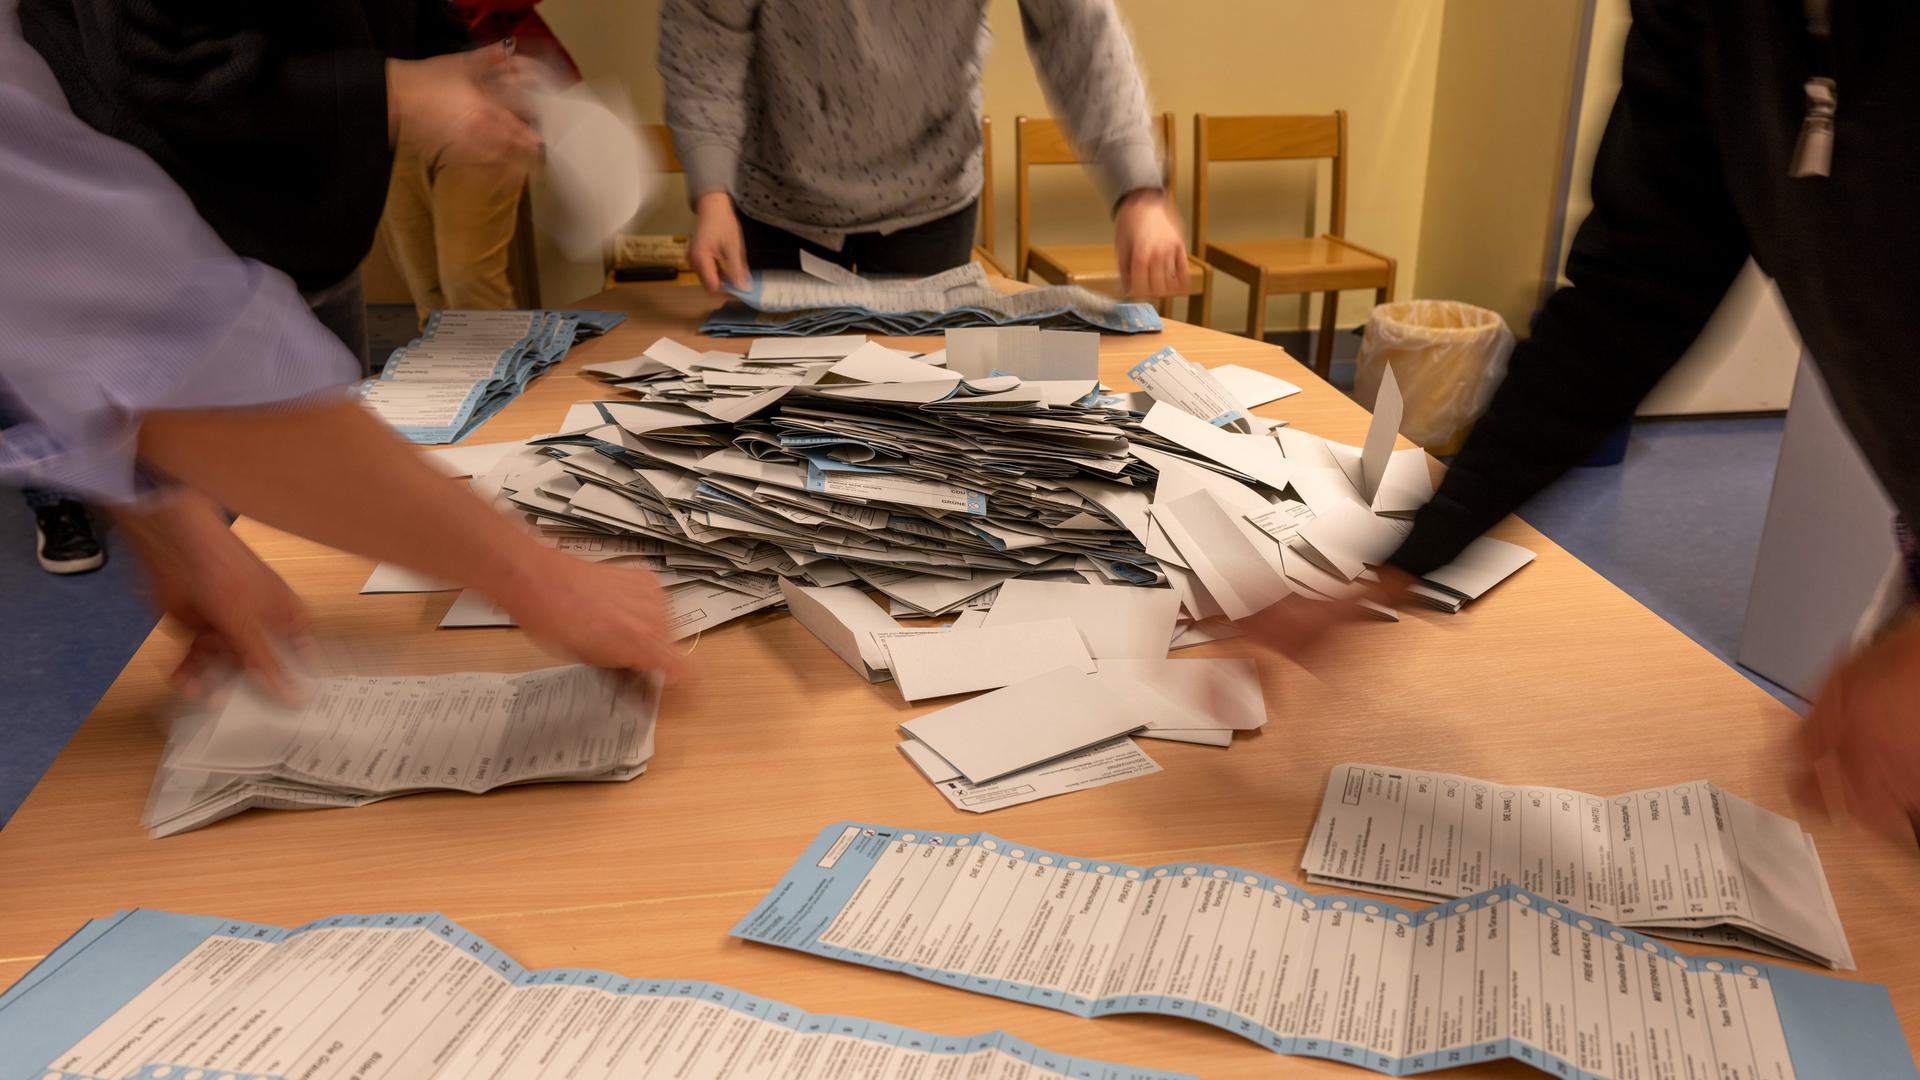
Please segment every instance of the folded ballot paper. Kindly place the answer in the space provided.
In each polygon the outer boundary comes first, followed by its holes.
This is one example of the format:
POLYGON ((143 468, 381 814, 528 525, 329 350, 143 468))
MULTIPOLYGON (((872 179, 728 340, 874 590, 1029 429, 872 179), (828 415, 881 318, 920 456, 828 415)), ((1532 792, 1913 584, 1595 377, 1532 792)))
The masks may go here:
POLYGON ((1309 881, 1441 901, 1512 883, 1611 922, 1660 937, 1742 948, 1852 970, 1854 963, 1812 839, 1793 821, 1748 802, 1704 780, 1609 796, 1536 785, 1507 784, 1439 772, 1357 763, 1335 765, 1303 862, 1309 881))
POLYGON ((848 1016, 818 1014, 717 983, 633 977, 583 968, 529 969, 489 942, 437 913, 338 914, 293 928, 136 908, 89 922, 0 997, 0 1077, 40 1080, 428 1080, 487 1077, 503 1080, 621 1080, 644 1077, 847 1080, 881 1077, 1110 1080, 1191 1080, 1180 1074, 1055 1053, 1000 1031, 954 1037, 848 1016))
POLYGON ((755 271, 748 289, 728 288, 737 299, 711 315, 700 332, 711 337, 834 335, 857 329, 902 336, 925 335, 956 327, 1027 326, 1126 333, 1157 332, 1164 325, 1151 304, 1118 301, 1077 286, 1044 286, 1006 294, 992 287, 980 265, 971 263, 928 277, 912 279, 863 278, 830 262, 802 253, 800 271, 755 271))
POLYGON ((517 397, 531 380, 558 362, 578 339, 606 332, 625 319, 621 313, 583 309, 560 311, 435 311, 420 337, 392 352, 379 377, 361 384, 362 402, 408 440, 419 443, 456 442, 517 397))
POLYGON ((1407 904, 1307 889, 1259 870, 1195 860, 1140 866, 1086 852, 1061 852, 994 835, 839 822, 825 827, 732 933, 739 938, 1086 1018, 1144 1014, 1207 1024, 1274 1053, 1318 1058, 1400 1077, 1510 1060, 1564 1080, 1917 1080, 1913 1056, 1886 987, 1750 960, 1686 955, 1592 909, 1516 883, 1480 888, 1438 904, 1407 904))
POLYGON ((643 774, 653 751, 653 728, 659 693, 658 681, 581 666, 563 666, 521 674, 465 673, 430 676, 334 676, 315 679, 310 699, 301 706, 282 705, 243 683, 216 709, 182 718, 174 727, 142 821, 155 838, 190 831, 250 808, 313 809, 359 806, 373 801, 435 789, 480 794, 505 785, 550 781, 625 781, 643 774))

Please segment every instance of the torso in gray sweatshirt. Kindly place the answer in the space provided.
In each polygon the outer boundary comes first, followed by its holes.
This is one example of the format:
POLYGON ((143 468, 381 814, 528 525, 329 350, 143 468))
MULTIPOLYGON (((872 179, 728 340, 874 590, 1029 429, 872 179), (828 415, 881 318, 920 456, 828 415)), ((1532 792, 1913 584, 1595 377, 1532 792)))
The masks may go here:
MULTIPOLYGON (((981 72, 991 39, 984 0, 667 0, 663 7, 658 64, 666 86, 666 116, 693 195, 729 191, 742 213, 834 247, 848 232, 888 232, 944 217, 966 206, 980 193, 981 72)), ((1163 184, 1143 86, 1124 27, 1111 0, 1021 0, 1020 12, 1029 51, 1045 88, 1110 203, 1129 191, 1163 184)))

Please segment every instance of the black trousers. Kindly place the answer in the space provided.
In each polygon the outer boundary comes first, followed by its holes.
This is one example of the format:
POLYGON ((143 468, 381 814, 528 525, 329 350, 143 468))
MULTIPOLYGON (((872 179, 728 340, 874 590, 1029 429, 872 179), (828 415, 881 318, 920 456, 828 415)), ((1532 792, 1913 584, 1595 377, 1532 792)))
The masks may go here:
POLYGON ((740 219, 747 262, 750 269, 799 269, 799 253, 803 251, 868 276, 891 275, 926 276, 965 264, 971 259, 977 211, 977 201, 946 217, 886 234, 874 232, 849 234, 838 252, 742 214, 740 219))

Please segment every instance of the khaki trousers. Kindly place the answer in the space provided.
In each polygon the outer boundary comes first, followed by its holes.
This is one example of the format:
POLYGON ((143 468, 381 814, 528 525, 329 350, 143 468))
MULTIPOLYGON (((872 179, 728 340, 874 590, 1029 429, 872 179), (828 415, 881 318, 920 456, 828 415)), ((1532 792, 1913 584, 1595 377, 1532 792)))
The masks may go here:
POLYGON ((380 227, 390 255, 409 288, 421 321, 434 309, 500 309, 513 307, 513 295, 508 273, 509 254, 516 227, 518 206, 527 175, 524 167, 441 163, 438 152, 426 153, 403 137, 397 147, 387 202, 380 227))

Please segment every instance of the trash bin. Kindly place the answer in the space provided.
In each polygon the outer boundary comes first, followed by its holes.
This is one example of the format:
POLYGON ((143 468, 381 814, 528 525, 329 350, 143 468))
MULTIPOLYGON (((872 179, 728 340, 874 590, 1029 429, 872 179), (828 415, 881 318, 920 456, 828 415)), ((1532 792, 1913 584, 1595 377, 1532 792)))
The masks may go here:
POLYGON ((1385 369, 1390 365, 1405 402, 1400 433, 1440 457, 1457 452, 1478 416, 1483 412, 1504 373, 1516 338, 1497 313, 1465 303, 1435 300, 1415 300, 1378 305, 1368 319, 1357 363, 1355 398, 1372 407, 1385 369))

